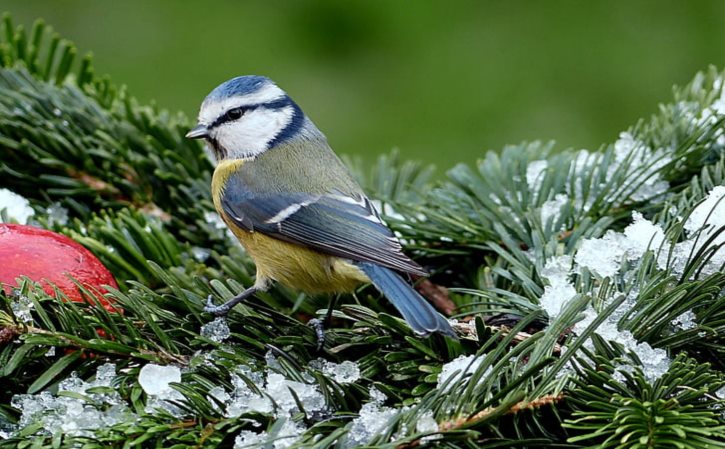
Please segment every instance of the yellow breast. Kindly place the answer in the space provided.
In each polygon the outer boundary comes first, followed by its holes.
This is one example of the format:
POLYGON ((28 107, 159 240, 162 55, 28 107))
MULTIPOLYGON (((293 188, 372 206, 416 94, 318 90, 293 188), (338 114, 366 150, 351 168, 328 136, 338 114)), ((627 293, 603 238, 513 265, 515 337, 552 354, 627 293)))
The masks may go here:
POLYGON ((267 280, 278 281, 290 287, 310 293, 341 292, 349 292, 361 283, 370 281, 361 270, 351 263, 343 259, 331 256, 297 245, 278 240, 257 232, 250 232, 236 225, 234 221, 228 217, 221 206, 228 179, 244 164, 245 160, 232 160, 219 163, 212 177, 212 194, 216 210, 244 247, 255 262, 257 269, 257 283, 263 283, 267 280))

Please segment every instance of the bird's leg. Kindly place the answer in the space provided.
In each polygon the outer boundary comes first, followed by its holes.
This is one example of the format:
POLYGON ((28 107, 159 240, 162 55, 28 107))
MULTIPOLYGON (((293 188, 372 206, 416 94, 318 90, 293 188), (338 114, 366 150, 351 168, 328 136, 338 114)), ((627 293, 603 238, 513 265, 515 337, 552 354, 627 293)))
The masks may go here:
POLYGON ((226 316, 233 307, 246 299, 261 289, 255 285, 243 291, 228 301, 220 305, 215 305, 213 302, 213 296, 209 295, 207 302, 203 310, 216 316, 226 316))
POLYGON ((329 326, 331 322, 332 314, 337 301, 337 295, 332 295, 325 316, 323 320, 316 318, 309 320, 307 324, 312 327, 315 332, 316 336, 317 344, 316 348, 318 352, 321 351, 324 346, 325 340, 325 328, 329 326))
POLYGON ((325 340, 324 324, 320 319, 315 318, 308 320, 307 325, 313 328, 316 338, 316 351, 320 352, 324 346, 325 340))

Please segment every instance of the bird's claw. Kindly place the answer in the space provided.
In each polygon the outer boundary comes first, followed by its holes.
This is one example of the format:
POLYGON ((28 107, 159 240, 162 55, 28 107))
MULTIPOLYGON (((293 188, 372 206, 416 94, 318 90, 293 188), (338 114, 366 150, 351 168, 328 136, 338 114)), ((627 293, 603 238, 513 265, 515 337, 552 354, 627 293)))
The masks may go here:
POLYGON ((206 304, 203 308, 204 312, 210 313, 218 317, 224 316, 228 314, 229 310, 230 310, 227 304, 217 305, 214 304, 212 295, 209 295, 206 304))

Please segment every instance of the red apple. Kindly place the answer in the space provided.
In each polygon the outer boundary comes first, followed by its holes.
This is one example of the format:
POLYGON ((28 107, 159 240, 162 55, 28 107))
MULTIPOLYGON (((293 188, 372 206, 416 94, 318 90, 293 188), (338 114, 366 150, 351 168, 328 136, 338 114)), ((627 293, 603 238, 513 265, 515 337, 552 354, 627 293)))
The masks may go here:
MULTIPOLYGON (((32 280, 40 283, 48 294, 54 295, 53 284, 71 300, 77 302, 84 302, 83 296, 77 286, 68 276, 71 276, 91 292, 105 293, 104 284, 117 288, 118 286, 113 276, 100 261, 89 250, 66 236, 43 229, 30 226, 0 223, 0 283, 7 293, 12 287, 17 285, 16 279, 21 276, 26 276, 32 280)), ((107 298, 99 297, 99 303, 110 312, 115 310, 107 298)))

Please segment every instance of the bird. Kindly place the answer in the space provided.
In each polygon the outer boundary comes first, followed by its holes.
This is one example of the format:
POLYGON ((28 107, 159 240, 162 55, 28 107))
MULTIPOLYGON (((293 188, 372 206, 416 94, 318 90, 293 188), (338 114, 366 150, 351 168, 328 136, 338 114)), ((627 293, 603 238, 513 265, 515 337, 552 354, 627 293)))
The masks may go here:
POLYGON ((211 186, 213 202, 219 215, 257 265, 255 283, 222 305, 214 305, 211 295, 204 310, 218 316, 226 315, 233 307, 257 292, 266 290, 276 282, 312 294, 351 292, 363 283, 371 283, 389 300, 416 334, 422 336, 438 333, 456 338, 449 321, 435 310, 404 278, 411 275, 426 276, 427 272, 403 252, 400 242, 383 221, 373 204, 344 164, 331 148, 325 136, 285 91, 269 78, 255 75, 234 77, 214 88, 201 103, 197 123, 185 136, 191 139, 203 139, 215 163, 211 186))

